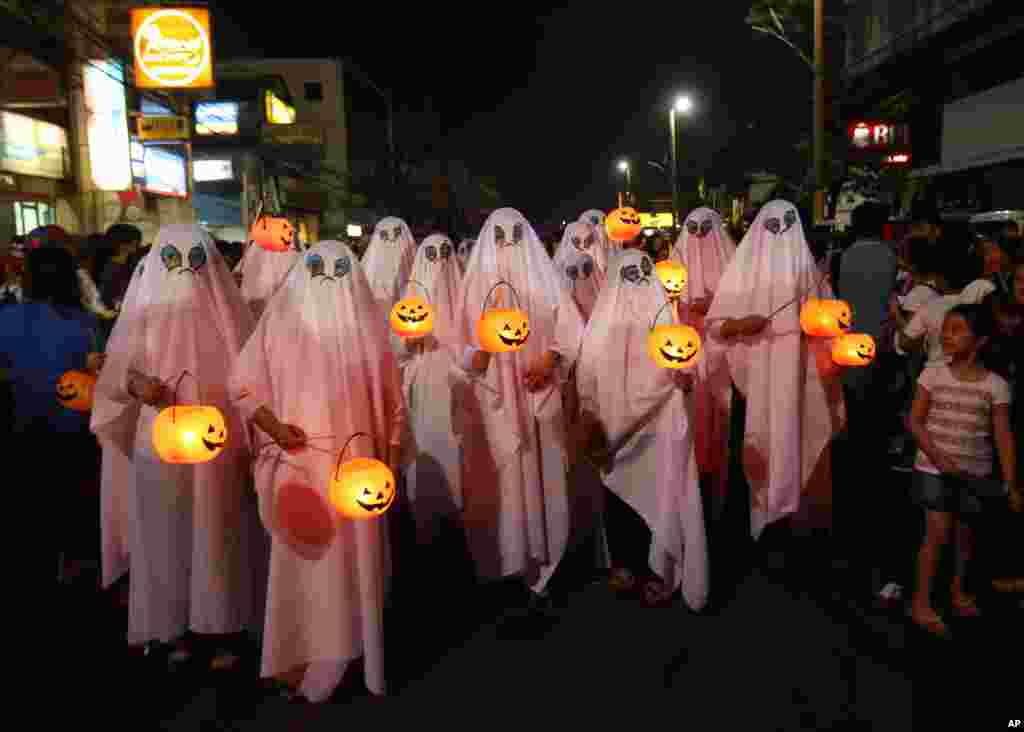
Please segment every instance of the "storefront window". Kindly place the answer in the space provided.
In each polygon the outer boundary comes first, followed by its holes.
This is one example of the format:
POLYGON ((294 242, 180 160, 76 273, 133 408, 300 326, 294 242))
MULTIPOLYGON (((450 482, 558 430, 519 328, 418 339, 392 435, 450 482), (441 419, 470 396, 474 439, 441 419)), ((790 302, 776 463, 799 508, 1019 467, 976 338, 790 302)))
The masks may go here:
POLYGON ((39 226, 51 225, 55 224, 55 209, 48 204, 39 202, 31 201, 27 202, 15 202, 14 206, 16 235, 24 236, 39 226))

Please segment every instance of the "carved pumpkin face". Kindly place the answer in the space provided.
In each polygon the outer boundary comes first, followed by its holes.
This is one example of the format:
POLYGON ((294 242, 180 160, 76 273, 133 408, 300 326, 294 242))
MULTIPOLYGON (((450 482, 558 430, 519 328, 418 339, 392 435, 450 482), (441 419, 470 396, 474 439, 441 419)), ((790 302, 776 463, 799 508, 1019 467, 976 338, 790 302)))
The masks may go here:
POLYGON ((635 209, 628 207, 623 207, 614 210, 606 217, 605 224, 608 235, 611 240, 618 242, 632 241, 641 231, 641 220, 635 209))
POLYGON ((398 336, 407 338, 424 336, 432 332, 433 318, 433 311, 431 305, 422 298, 417 296, 409 296, 397 302, 391 311, 390 322, 392 329, 398 336))
POLYGON ((805 334, 810 336, 829 337, 836 337, 848 332, 852 323, 852 310, 846 301, 834 299, 817 299, 811 298, 801 308, 800 319, 801 327, 805 334))
POLYGON ((222 452, 227 440, 227 430, 223 415, 217 407, 209 406, 186 405, 168 407, 159 414, 153 424, 153 445, 157 454, 164 462, 172 464, 195 464, 207 462, 214 459, 222 452))
POLYGON ((82 371, 67 371, 56 383, 56 393, 58 401, 62 406, 75 411, 88 412, 92 410, 94 389, 97 379, 92 374, 82 371))
POLYGON ((395 478, 389 467, 378 459, 354 458, 339 466, 332 479, 329 494, 330 503, 344 516, 352 519, 363 520, 381 516, 389 509, 395 498, 395 478))
POLYGON ((659 367, 673 369, 688 369, 697 364, 697 357, 701 349, 701 340, 697 331, 690 326, 679 324, 662 324, 651 330, 648 341, 648 351, 650 356, 659 367))
POLYGON ((527 341, 530 331, 528 318, 522 311, 514 308, 494 308, 486 311, 478 323, 477 333, 482 349, 490 353, 499 353, 519 351, 527 341))
POLYGON ((686 268, 682 263, 669 259, 658 262, 655 268, 660 280, 665 288, 668 298, 673 299, 679 297, 685 289, 688 276, 688 272, 686 268))
POLYGON ((866 366, 874 360, 876 353, 876 346, 872 337, 867 334, 854 333, 843 335, 835 339, 832 349, 832 358, 836 364, 844 366, 866 366))
POLYGON ((253 224, 250 230, 250 240, 269 251, 278 252, 287 251, 292 248, 294 240, 294 228, 287 218, 266 216, 260 216, 253 224))

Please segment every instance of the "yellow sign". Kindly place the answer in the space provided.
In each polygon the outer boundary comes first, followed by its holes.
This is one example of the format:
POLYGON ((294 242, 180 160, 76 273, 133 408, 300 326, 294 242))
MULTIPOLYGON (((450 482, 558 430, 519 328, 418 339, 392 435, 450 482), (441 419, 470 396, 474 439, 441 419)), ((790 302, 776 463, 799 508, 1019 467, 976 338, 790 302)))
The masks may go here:
POLYGON ((277 97, 272 91, 266 91, 266 118, 268 123, 288 125, 295 123, 296 115, 296 109, 277 97))
POLYGON ((639 213, 642 228, 670 228, 673 224, 673 213, 659 213, 655 214, 645 213, 639 213))
POLYGON ((180 140, 189 138, 189 127, 188 118, 183 116, 155 116, 147 117, 138 117, 137 126, 137 137, 142 140, 180 140))
POLYGON ((134 8, 131 12, 131 23, 134 51, 135 86, 144 89, 159 89, 177 88, 200 89, 213 87, 212 60, 209 10, 197 8, 134 8))

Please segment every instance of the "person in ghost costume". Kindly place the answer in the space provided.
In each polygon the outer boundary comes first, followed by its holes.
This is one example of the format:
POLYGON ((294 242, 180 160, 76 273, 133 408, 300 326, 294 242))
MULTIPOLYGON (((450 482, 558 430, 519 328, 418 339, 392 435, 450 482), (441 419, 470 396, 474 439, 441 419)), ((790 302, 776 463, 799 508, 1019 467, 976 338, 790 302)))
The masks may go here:
POLYGON ((403 220, 395 217, 386 217, 378 222, 373 232, 370 243, 362 259, 362 269, 370 285, 375 299, 387 315, 398 300, 410 275, 417 247, 411 231, 403 220))
POLYGON ((456 514, 463 509, 461 443, 453 428, 453 375, 457 375, 461 354, 460 340, 455 330, 455 316, 461 275, 451 240, 436 233, 422 241, 415 258, 411 278, 402 297, 416 296, 427 299, 433 309, 433 326, 431 334, 406 341, 406 348, 410 355, 403 368, 403 387, 416 454, 406 469, 406 489, 421 544, 429 544, 439 529, 439 519, 456 514))
MULTIPOLYGON (((828 446, 834 435, 840 431, 845 414, 838 368, 831 362, 831 340, 804 336, 799 322, 801 305, 807 298, 832 298, 831 289, 821 278, 807 245, 797 208, 785 200, 775 200, 762 207, 721 277, 705 320, 707 357, 700 366, 701 378, 720 385, 724 381, 712 372, 726 368, 745 408, 732 412, 735 420, 745 411, 741 460, 750 491, 750 532, 757 541, 765 527, 790 515, 807 525, 831 520, 831 478, 828 446), (715 355, 715 350, 724 351, 724 359, 715 355)), ((729 403, 728 386, 714 393, 722 405, 729 403)))
POLYGON ((586 329, 577 368, 577 380, 584 425, 601 424, 611 451, 612 468, 603 478, 612 495, 606 510, 609 543, 614 567, 613 576, 626 588, 643 579, 645 600, 652 605, 664 604, 678 588, 690 609, 701 610, 707 598, 707 554, 698 474, 693 448, 695 430, 689 418, 685 394, 692 390, 693 377, 687 372, 660 368, 648 354, 648 338, 655 319, 663 323, 679 322, 645 252, 628 250, 619 259, 612 280, 602 292, 586 329), (631 510, 641 517, 649 529, 649 539, 629 547, 628 520, 622 514, 631 510))
MULTIPOLYGON (((131 493, 130 588, 128 640, 130 644, 178 642, 170 660, 183 660, 190 653, 182 639, 188 629, 200 634, 226 635, 257 629, 266 579, 265 542, 259 525, 256 502, 250 491, 248 440, 244 425, 227 398, 227 370, 252 331, 252 316, 208 232, 192 224, 162 226, 140 268, 134 298, 123 308, 96 387, 91 428, 98 438, 130 458, 134 467, 134 489, 131 493), (214 459, 200 464, 167 464, 155 453, 152 427, 160 411, 176 402, 216 406, 226 423, 225 443, 214 459)), ((221 653, 214 658, 215 666, 232 662, 231 654, 221 653)))
MULTIPOLYGON (((702 207, 691 212, 685 220, 679 237, 669 257, 680 262, 687 268, 687 285, 677 304, 680 318, 697 330, 703 341, 707 340, 704 318, 713 299, 722 275, 735 253, 736 246, 725 229, 721 216, 713 209, 702 207)), ((724 504, 724 497, 728 481, 728 467, 729 405, 715 399, 714 390, 729 391, 726 369, 712 369, 707 373, 716 374, 727 379, 718 385, 701 378, 696 379, 694 397, 695 453, 702 480, 702 487, 712 500, 712 513, 717 515, 724 504)))
POLYGON ((611 258, 621 252, 621 247, 609 239, 605 226, 605 214, 598 210, 594 209, 587 211, 580 215, 578 222, 587 224, 594 228, 596 240, 591 253, 602 272, 606 274, 611 263, 611 258))
POLYGON ((588 319, 605 279, 604 268, 597 263, 594 255, 601 251, 597 234, 593 227, 586 223, 574 222, 566 227, 562 240, 552 261, 563 282, 579 308, 584 321, 588 319))
POLYGON ((329 481, 350 436, 366 433, 351 440, 343 458, 374 457, 388 463, 396 476, 405 417, 399 376, 383 319, 354 252, 337 241, 322 241, 307 251, 268 305, 258 326, 231 370, 231 396, 247 420, 260 429, 254 472, 261 520, 272 537, 261 677, 278 679, 288 695, 314 702, 328 700, 340 682, 349 663, 362 655, 367 689, 378 695, 385 693, 382 616, 388 571, 386 518, 371 516, 362 521, 345 517, 328 503, 329 481))
POLYGON ((473 386, 483 430, 467 430, 468 435, 485 438, 466 445, 465 530, 481 577, 524 576, 536 602, 544 593, 570 541, 570 505, 566 474, 567 465, 565 425, 562 410, 562 383, 577 355, 583 326, 578 309, 565 290, 536 232, 519 212, 505 207, 492 213, 481 230, 461 284, 457 314, 458 333, 464 346, 463 367, 479 381, 473 386), (517 299, 529 320, 528 339, 518 351, 493 355, 481 349, 476 329, 486 307, 513 307, 517 299), (489 293, 500 280, 510 283, 516 294, 503 284, 495 290, 500 306, 489 293))
POLYGON ((463 239, 458 245, 456 254, 460 267, 460 274, 465 270, 470 254, 475 243, 475 241, 471 239, 463 239))
POLYGON ((300 251, 294 247, 282 252, 270 251, 252 242, 235 269, 235 274, 242 276, 240 287, 243 298, 253 314, 254 322, 258 322, 267 303, 281 285, 296 262, 301 259, 300 251))

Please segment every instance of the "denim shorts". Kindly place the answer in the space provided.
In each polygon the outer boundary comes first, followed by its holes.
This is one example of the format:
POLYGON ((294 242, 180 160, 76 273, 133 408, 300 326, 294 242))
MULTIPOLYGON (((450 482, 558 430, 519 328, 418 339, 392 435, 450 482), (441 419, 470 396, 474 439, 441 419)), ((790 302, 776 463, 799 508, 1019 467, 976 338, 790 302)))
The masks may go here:
POLYGON ((981 513, 982 503, 974 493, 968 490, 967 482, 962 479, 915 470, 913 474, 912 492, 916 504, 929 511, 948 513, 973 514, 981 513))

